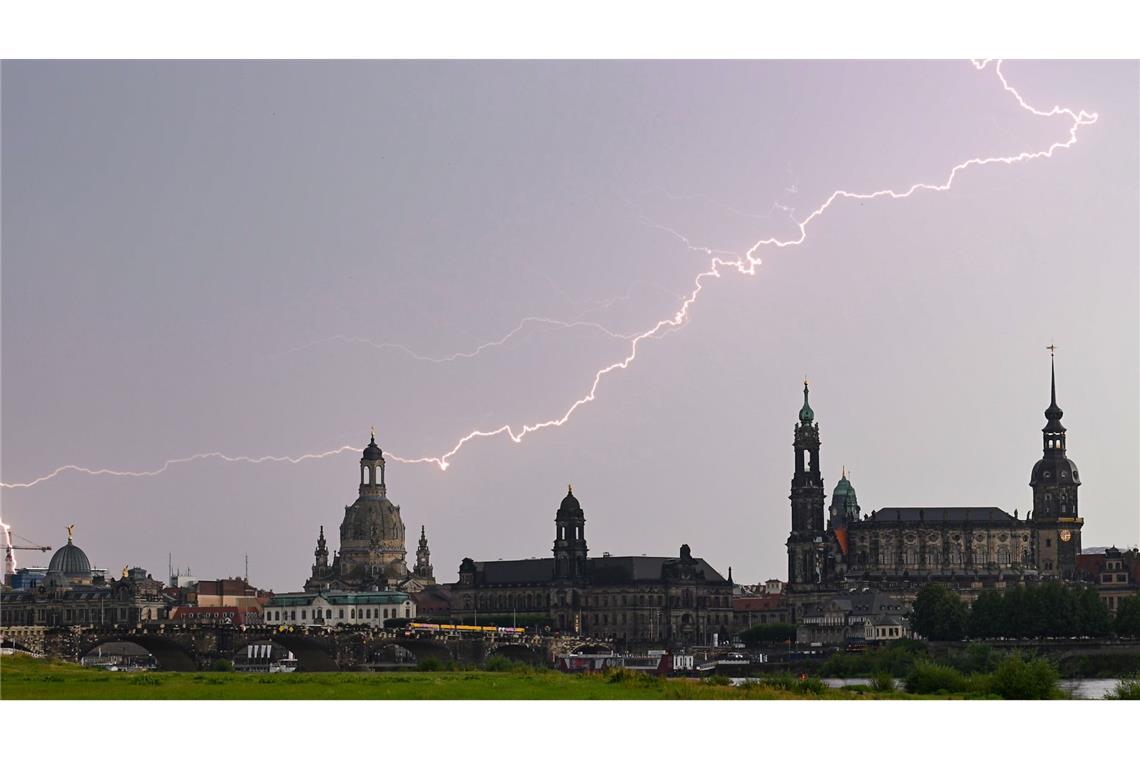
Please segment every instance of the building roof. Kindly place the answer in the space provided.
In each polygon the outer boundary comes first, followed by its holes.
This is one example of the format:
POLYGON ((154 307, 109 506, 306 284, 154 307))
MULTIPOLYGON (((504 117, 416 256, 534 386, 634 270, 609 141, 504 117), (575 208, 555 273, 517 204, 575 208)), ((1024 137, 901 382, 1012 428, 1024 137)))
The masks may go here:
MULTIPOLYGON (((681 562, 677 557, 645 557, 641 556, 607 557, 588 559, 592 582, 601 584, 659 580, 664 577, 664 571, 666 564, 681 562)), ((703 559, 693 558, 694 570, 704 576, 705 581, 718 582, 726 582, 725 578, 703 559)))
POLYGON ((487 584, 510 584, 547 583, 553 580, 554 564, 554 558, 545 559, 503 560, 495 561, 475 562, 476 570, 481 576, 480 581, 487 584))
POLYGON ((382 451, 375 441, 374 433, 373 432, 370 442, 362 452, 362 459, 373 461, 382 459, 382 451))
POLYGON ((391 591, 359 592, 323 591, 319 592, 305 592, 277 594, 264 605, 268 607, 310 606, 319 597, 324 597, 328 603, 337 605, 348 604, 399 604, 403 603, 411 598, 408 593, 391 591))
POLYGON ((68 576, 91 576, 91 565, 85 552, 73 543, 69 535, 67 543, 56 551, 51 558, 48 569, 48 573, 56 573, 68 576))
MULTIPOLYGON (((589 577, 592 584, 600 585, 661 580, 666 564, 682 561, 676 557, 604 556, 587 559, 589 577)), ((554 563, 553 558, 537 559, 474 562, 479 584, 500 585, 546 584, 553 581, 554 563)), ((703 573, 705 581, 726 582, 723 576, 702 559, 693 558, 695 572, 703 573)))
POLYGON ((785 607, 785 597, 781 594, 770 594, 766 595, 733 597, 732 602, 732 607, 735 612, 751 612, 770 611, 785 607))
POLYGON ((934 524, 941 523, 999 523, 1008 524, 1018 522, 1013 516, 998 507, 887 507, 872 512, 865 520, 876 524, 897 522, 934 524))
POLYGON ((799 413, 799 419, 802 424, 811 424, 814 419, 814 412, 810 406, 808 398, 809 394, 808 382, 805 378, 804 385, 804 403, 799 413))

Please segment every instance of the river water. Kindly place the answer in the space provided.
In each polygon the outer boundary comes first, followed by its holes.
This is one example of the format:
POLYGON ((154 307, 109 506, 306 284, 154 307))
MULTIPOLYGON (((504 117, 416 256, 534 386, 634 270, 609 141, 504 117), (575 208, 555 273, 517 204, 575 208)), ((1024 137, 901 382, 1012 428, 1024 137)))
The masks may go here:
MULTIPOLYGON (((1060 679, 1059 686, 1074 699, 1104 699, 1107 694, 1111 693, 1120 682, 1120 679, 1060 679)), ((824 683, 830 687, 837 688, 844 685, 869 684, 870 679, 864 678, 823 678, 824 683)), ((903 689, 902 680, 896 680, 896 688, 903 689)))
MULTIPOLYGON (((1113 691, 1121 679, 1061 679, 1059 685, 1072 699, 1104 699, 1106 695, 1113 691)), ((870 683, 870 678, 823 678, 823 683, 832 688, 838 688, 847 685, 866 685, 870 683)), ((733 685, 738 685, 743 682, 761 680, 753 678, 732 678, 733 685)), ((904 687, 901 679, 896 679, 896 688, 902 690, 904 687)))

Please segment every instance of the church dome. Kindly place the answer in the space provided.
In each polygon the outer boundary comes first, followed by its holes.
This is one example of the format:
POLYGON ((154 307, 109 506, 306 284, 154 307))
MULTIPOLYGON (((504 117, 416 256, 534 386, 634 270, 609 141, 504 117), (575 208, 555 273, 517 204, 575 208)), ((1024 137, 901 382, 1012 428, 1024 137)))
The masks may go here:
POLYGON ((571 485, 568 489, 568 493, 560 503, 559 512, 573 512, 577 513, 582 511, 580 504, 576 497, 573 494, 571 485))
POLYGON ((855 501, 856 495, 854 487, 844 474, 838 482, 833 492, 833 499, 837 501, 842 502, 848 499, 855 501))
POLYGON ((1080 485, 1079 474, 1076 463, 1066 457, 1060 458, 1047 458, 1040 459, 1034 466, 1031 473, 1030 487, 1034 487, 1038 485, 1065 485, 1069 484, 1080 485))
POLYGON ((374 434, 373 435, 370 442, 363 452, 362 458, 366 460, 373 460, 373 461, 382 459, 382 451, 375 441, 374 434))
POLYGON ((72 543, 69 537, 67 544, 56 551, 49 562, 48 574, 61 574, 67 576, 91 576, 91 566, 87 556, 84 551, 72 543))

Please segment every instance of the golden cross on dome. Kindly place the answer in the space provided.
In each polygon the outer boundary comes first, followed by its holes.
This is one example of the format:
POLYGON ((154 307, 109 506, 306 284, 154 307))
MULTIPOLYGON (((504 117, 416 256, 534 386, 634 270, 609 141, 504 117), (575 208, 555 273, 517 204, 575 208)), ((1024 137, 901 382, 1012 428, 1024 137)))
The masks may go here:
POLYGON ((1051 356, 1055 355, 1055 350, 1056 346, 1052 344, 1048 345, 1050 346, 1046 346, 1046 349, 1050 351, 1051 355, 1051 356))

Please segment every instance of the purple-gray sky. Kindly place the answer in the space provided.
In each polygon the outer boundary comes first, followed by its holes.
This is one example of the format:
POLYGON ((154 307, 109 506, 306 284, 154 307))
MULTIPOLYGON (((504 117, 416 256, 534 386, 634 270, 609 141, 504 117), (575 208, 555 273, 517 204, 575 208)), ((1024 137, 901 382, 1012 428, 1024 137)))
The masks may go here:
MULTIPOLYGON (((708 259, 659 227, 673 228, 699 246, 741 251, 762 237, 795 237, 795 224, 837 189, 863 192, 945 181, 949 168, 969 158, 1040 150, 1067 137, 1068 119, 1033 117, 1002 89, 992 66, 979 73, 967 62, 340 62, 216 62, 4 62, 2 77, 2 481, 24 483, 66 464, 137 471, 200 452, 294 456, 365 442, 374 423, 381 446, 404 457, 439 456, 470 430, 558 418, 629 345, 592 328, 534 325, 474 358, 438 363, 357 341, 402 345, 422 355, 447 356, 501 338, 528 316, 597 322, 618 333, 639 332, 672 315, 708 259)), ((846 464, 865 510, 891 505, 994 505, 1026 512, 1048 396, 1048 342, 1058 344, 1058 395, 1080 473, 1085 546, 1138 541, 1140 241, 1140 78, 1136 62, 1006 62, 1003 72, 1031 105, 1098 112, 1075 146, 1045 160, 965 169, 947 193, 920 192, 904 200, 838 201, 812 225, 802 247, 764 250, 757 275, 709 279, 683 330, 640 344, 636 362, 601 381, 595 402, 517 445, 502 437, 471 441, 447 469, 389 462, 388 487, 411 532, 426 523, 438 577, 453 581, 460 558, 548 556, 556 507, 570 481, 583 504, 591 552, 671 554, 683 543, 744 582, 784 576, 792 428, 804 373, 811 377, 828 490, 846 464)), ((161 576, 168 554, 203 577, 239 574, 248 552, 252 582, 278 590, 297 589, 308 574, 318 525, 335 526, 356 494, 357 452, 297 464, 188 462, 146 479, 63 473, 30 489, 3 489, 3 518, 21 535, 58 546, 67 523, 97 566, 142 565, 161 576)))

